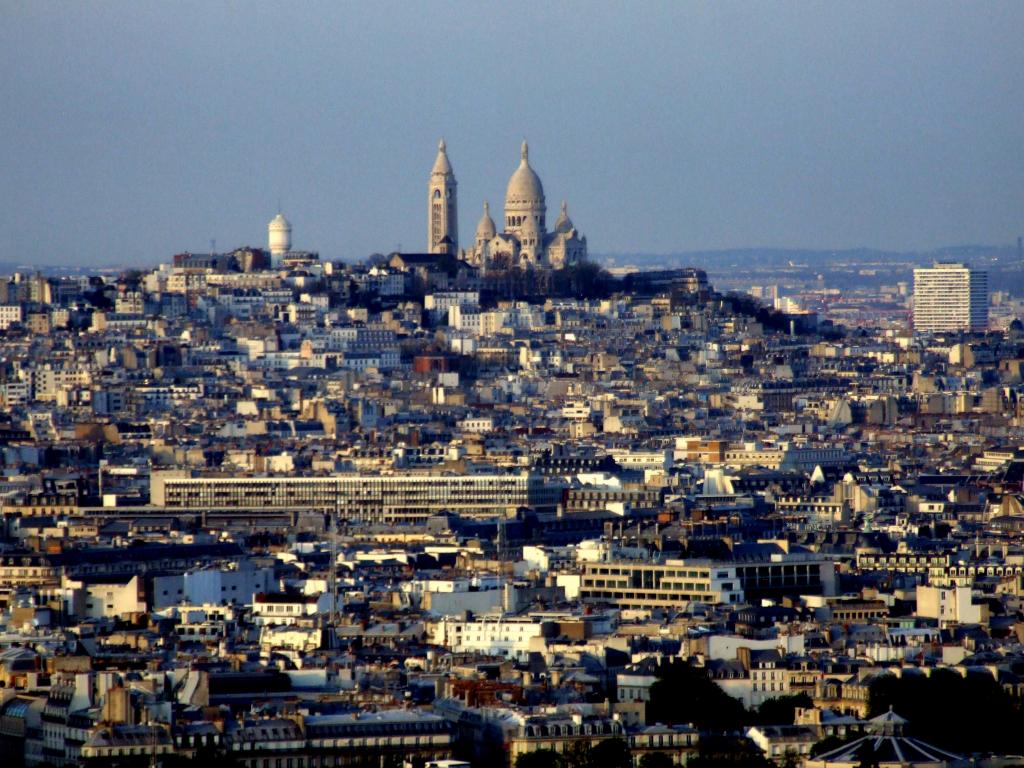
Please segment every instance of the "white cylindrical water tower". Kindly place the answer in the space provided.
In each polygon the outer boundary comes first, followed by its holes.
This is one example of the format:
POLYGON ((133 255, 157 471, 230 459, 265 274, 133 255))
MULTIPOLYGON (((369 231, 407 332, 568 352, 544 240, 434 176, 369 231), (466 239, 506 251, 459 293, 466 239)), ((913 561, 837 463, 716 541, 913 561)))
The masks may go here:
POLYGON ((268 247, 272 258, 275 262, 280 261, 281 257, 291 249, 291 225, 280 211, 268 225, 268 247))

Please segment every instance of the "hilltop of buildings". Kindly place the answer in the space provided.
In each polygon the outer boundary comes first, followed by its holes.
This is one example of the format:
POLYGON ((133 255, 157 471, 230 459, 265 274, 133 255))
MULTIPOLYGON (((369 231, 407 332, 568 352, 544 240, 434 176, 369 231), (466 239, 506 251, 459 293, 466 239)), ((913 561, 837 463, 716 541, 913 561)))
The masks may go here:
MULTIPOLYGON (((268 247, 174 256, 157 268, 108 278, 18 274, 0 281, 0 731, 6 766, 170 764, 191 759, 261 768, 332 766, 505 766, 828 765, 1017 765, 1024 693, 1024 328, 1018 320, 995 332, 968 318, 961 329, 843 328, 806 309, 716 290, 699 268, 611 276, 589 263, 570 236, 559 241, 576 255, 561 262, 514 231, 518 259, 477 259, 446 231, 427 253, 393 253, 348 266, 292 249, 290 223, 280 214, 270 224, 268 247)), ((537 213, 529 174, 517 170, 514 204, 537 213)), ((435 170, 443 188, 450 170, 443 146, 435 170)))

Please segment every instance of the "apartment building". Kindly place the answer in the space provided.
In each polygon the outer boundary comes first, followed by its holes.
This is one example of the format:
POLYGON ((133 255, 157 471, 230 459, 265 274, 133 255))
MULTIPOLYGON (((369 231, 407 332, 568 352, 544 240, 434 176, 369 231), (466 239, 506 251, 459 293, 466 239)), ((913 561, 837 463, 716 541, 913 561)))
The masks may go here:
POLYGON ((764 598, 778 598, 786 595, 807 594, 835 595, 837 589, 834 563, 826 559, 803 553, 778 553, 762 557, 743 557, 733 561, 666 560, 660 563, 641 561, 585 562, 581 582, 580 599, 590 602, 604 602, 628 608, 670 607, 678 608, 688 602, 739 604, 764 598))
POLYGON ((527 658, 532 646, 532 640, 543 636, 545 629, 544 623, 532 617, 505 617, 499 616, 466 619, 444 618, 431 626, 431 643, 449 648, 456 653, 476 652, 491 655, 501 655, 523 660, 527 658))
POLYGON ((738 446, 732 446, 725 451, 724 462, 727 466, 739 468, 759 466, 774 470, 785 469, 812 470, 817 466, 842 466, 850 459, 845 449, 831 446, 799 446, 786 443, 765 446, 758 443, 749 442, 738 446))
POLYGON ((989 295, 988 274, 985 270, 973 269, 963 263, 936 263, 932 268, 919 268, 914 270, 914 293, 913 326, 915 331, 921 333, 952 332, 984 332, 988 326, 988 307, 989 295))
POLYGON ((561 499, 561 486, 533 473, 462 475, 446 474, 338 475, 327 477, 192 477, 186 472, 155 473, 151 477, 151 503, 158 507, 194 509, 282 509, 325 513, 336 509, 347 519, 396 523, 419 521, 444 510, 475 517, 508 516, 523 506, 553 511, 561 499))
POLYGON ((744 596, 736 568, 731 565, 719 564, 708 561, 689 561, 671 559, 661 563, 621 561, 584 563, 580 594, 582 601, 608 603, 624 608, 677 608, 688 602, 721 603, 739 604, 744 602, 744 596))
POLYGON ((6 330, 12 324, 21 323, 23 319, 23 311, 21 305, 0 305, 0 330, 6 330))

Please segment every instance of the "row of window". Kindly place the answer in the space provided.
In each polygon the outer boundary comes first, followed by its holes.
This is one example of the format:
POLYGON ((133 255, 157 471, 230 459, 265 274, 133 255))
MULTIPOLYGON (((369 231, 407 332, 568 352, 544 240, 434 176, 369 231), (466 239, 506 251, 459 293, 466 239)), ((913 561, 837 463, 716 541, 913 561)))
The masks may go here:
MULTIPOLYGON (((700 578, 705 579, 710 578, 710 570, 688 570, 648 569, 629 567, 593 567, 588 569, 589 574, 608 575, 631 575, 638 572, 657 573, 666 578, 700 578)), ((720 572, 719 577, 727 577, 727 572, 720 572)))
MULTIPOLYGON (((663 592, 643 593, 596 590, 584 590, 583 598, 625 601, 634 601, 639 604, 648 603, 652 601, 671 601, 675 602, 688 600, 704 602, 711 602, 711 597, 717 602, 717 596, 713 596, 706 593, 689 593, 683 592, 667 594, 663 592)), ((729 602, 735 602, 734 596, 730 596, 729 602)))
MULTIPOLYGON (((694 592, 707 592, 712 590, 708 584, 689 582, 678 582, 672 583, 664 582, 660 585, 633 584, 634 587, 645 587, 654 591, 668 591, 677 592, 681 591, 694 592)), ((625 580, 605 579, 588 579, 583 582, 584 587, 623 587, 628 586, 625 580)), ((732 589, 732 584, 726 583, 722 588, 728 590, 732 589)))
MULTIPOLYGON (((331 768, 336 766, 367 765, 367 756, 363 754, 352 755, 301 756, 280 758, 261 758, 241 759, 236 762, 243 768, 331 768)), ((435 754, 428 756, 423 756, 429 759, 442 759, 444 754, 435 754)))

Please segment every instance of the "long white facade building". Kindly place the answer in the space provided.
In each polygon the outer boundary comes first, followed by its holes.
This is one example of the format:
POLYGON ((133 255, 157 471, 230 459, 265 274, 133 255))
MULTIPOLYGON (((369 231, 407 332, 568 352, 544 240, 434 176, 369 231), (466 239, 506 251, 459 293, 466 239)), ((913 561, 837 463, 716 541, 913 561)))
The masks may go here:
POLYGON ((508 516, 521 507, 552 509, 561 501, 561 486, 546 482, 542 476, 527 472, 503 474, 405 474, 383 475, 344 474, 325 477, 193 477, 190 472, 153 472, 151 479, 151 504, 160 507, 196 510, 246 509, 330 512, 336 509, 346 519, 380 522, 415 522, 444 510, 477 517, 508 516))

